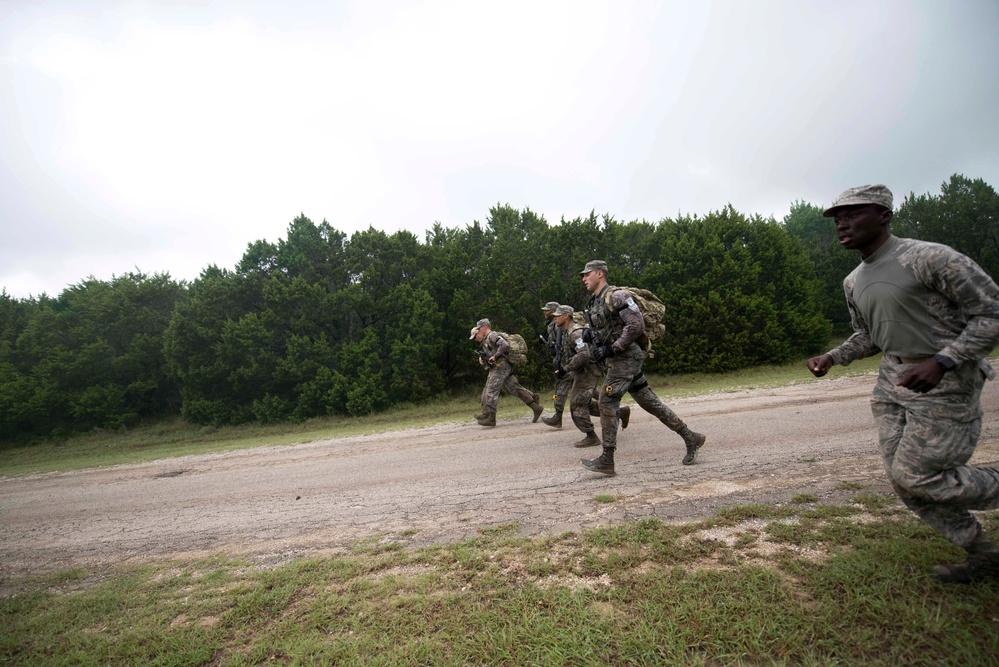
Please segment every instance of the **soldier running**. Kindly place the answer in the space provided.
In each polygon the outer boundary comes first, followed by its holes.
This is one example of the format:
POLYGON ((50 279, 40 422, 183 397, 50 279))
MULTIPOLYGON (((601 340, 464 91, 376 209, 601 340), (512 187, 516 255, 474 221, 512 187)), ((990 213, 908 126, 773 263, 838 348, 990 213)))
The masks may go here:
POLYGON ((630 393, 640 407, 656 417, 666 426, 681 436, 687 450, 681 462, 687 465, 695 463, 698 452, 706 440, 706 436, 693 431, 667 406, 653 392, 641 371, 646 352, 636 343, 645 331, 643 316, 636 302, 626 290, 615 290, 608 296, 608 265, 602 260, 589 261, 580 273, 582 281, 591 295, 588 306, 594 327, 593 360, 606 368, 599 399, 603 452, 598 458, 580 461, 589 470, 610 475, 615 474, 614 457, 618 427, 620 401, 625 392, 630 393))
POLYGON ((539 405, 539 395, 523 387, 513 373, 513 367, 507 356, 510 346, 504 337, 498 332, 492 331, 490 321, 484 318, 479 320, 470 332, 469 340, 473 339, 480 343, 479 364, 489 368, 488 376, 481 397, 482 412, 474 417, 481 426, 492 427, 496 425, 496 409, 500 392, 504 391, 519 398, 533 410, 533 422, 537 422, 544 409, 539 405))

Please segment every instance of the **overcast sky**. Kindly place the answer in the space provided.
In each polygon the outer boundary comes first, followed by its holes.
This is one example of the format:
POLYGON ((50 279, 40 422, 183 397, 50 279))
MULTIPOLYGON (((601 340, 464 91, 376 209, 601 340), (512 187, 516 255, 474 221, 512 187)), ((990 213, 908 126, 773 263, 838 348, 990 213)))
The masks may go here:
POLYGON ((553 224, 595 211, 625 221, 707 213, 731 203, 738 211, 783 219, 795 199, 824 205, 849 186, 883 181, 895 192, 897 204, 910 192, 936 194, 953 172, 999 185, 999 5, 996 0, 635 2, 567 1, 264 1, 0 0, 0 287, 13 297, 58 293, 89 276, 104 280, 135 270, 192 280, 209 264, 232 269, 254 240, 279 241, 299 213, 348 233, 369 228, 424 234, 436 221, 453 228, 484 220, 496 203, 532 209, 553 224))

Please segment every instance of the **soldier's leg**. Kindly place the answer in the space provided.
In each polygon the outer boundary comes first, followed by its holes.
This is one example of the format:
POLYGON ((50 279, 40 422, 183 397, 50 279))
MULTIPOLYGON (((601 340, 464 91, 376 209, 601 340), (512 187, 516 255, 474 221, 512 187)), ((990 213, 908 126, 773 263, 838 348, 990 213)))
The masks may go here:
POLYGON ((532 409, 534 415, 533 422, 537 422, 543 410, 539 402, 540 396, 536 393, 532 392, 521 385, 515 375, 512 374, 512 366, 511 373, 508 377, 504 386, 507 392, 520 398, 526 405, 532 409))
POLYGON ((655 416, 665 425, 681 437, 686 447, 686 453, 682 460, 683 465, 690 465, 696 461, 697 453, 706 440, 706 436, 691 430, 650 388, 644 374, 639 372, 629 390, 636 403, 646 411, 655 416))
POLYGON ((555 390, 553 397, 554 405, 553 404, 554 414, 541 420, 546 424, 558 428, 562 427, 562 415, 573 384, 573 377, 567 374, 565 376, 557 380, 555 390))
POLYGON ((482 426, 495 426, 497 403, 501 392, 509 376, 512 372, 510 365, 501 363, 490 370, 482 395, 482 418, 477 420, 482 426))
POLYGON ((596 387, 602 376, 595 368, 590 372, 581 372, 575 377, 570 395, 570 407, 573 423, 585 436, 573 445, 577 447, 586 447, 600 445, 601 441, 595 432, 590 413, 590 406, 595 404, 594 396, 596 392, 596 387))
POLYGON ((896 493, 907 507, 950 542, 967 550, 968 559, 958 564, 936 566, 931 573, 943 582, 968 583, 979 578, 999 576, 999 548, 984 532, 980 523, 968 509, 993 509, 999 506, 999 470, 966 465, 976 446, 980 431, 980 419, 962 423, 944 419, 928 419, 926 415, 893 402, 873 401, 872 408, 879 430, 879 443, 886 471, 896 493))
POLYGON ((606 474, 614 474, 614 458, 619 420, 620 399, 628 389, 636 373, 640 371, 642 361, 631 354, 620 354, 606 359, 606 372, 599 390, 599 405, 603 451, 600 457, 590 460, 582 460, 581 463, 588 469, 606 474))
POLYGON ((980 522, 967 510, 985 510, 999 508, 999 469, 966 465, 974 451, 980 434, 981 419, 965 422, 955 422, 940 415, 926 414, 892 403, 874 402, 872 409, 879 428, 879 438, 882 455, 889 478, 903 502, 951 542, 960 547, 968 547, 980 532, 980 522))

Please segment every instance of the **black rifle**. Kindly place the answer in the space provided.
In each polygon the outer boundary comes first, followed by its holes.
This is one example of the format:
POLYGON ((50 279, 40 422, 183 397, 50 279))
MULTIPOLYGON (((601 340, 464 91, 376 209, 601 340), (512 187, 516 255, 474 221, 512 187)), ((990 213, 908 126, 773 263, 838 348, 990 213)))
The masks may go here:
POLYGON ((495 366, 495 362, 490 360, 490 354, 484 350, 481 349, 474 351, 474 353, 478 359, 482 362, 482 364, 489 368, 493 368, 495 366))
POLYGON ((540 340, 552 357, 553 366, 557 376, 556 385, 558 380, 564 377, 565 373, 561 366, 564 348, 562 343, 564 333, 561 328, 555 326, 555 340, 552 341, 543 336, 539 335, 540 340))
MULTIPOLYGON (((588 349, 592 360, 595 359, 595 352, 596 348, 603 345, 603 341, 598 337, 597 330, 593 323, 590 310, 585 308, 584 313, 588 328, 583 330, 582 337, 583 341, 588 344, 588 349)), ((602 359, 598 364, 601 368, 605 368, 602 359)))

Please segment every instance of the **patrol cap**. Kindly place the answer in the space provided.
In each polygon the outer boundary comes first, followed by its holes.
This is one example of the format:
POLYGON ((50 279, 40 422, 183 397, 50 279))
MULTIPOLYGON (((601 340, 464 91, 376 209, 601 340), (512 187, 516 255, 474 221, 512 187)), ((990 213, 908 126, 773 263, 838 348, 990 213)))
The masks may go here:
POLYGON ((484 318, 479 320, 476 324, 476 326, 471 329, 469 339, 474 339, 476 335, 481 327, 487 326, 491 327, 490 321, 486 318, 484 318))
POLYGON ((823 217, 834 217, 838 209, 848 206, 874 204, 884 207, 890 211, 893 206, 893 196, 891 192, 885 185, 878 184, 854 187, 845 191, 827 208, 823 212, 823 217))
POLYGON ((602 270, 606 273, 608 269, 606 262, 602 260, 592 260, 587 262, 582 271, 580 271, 580 276, 591 272, 595 270, 602 270))
POLYGON ((549 301, 542 306, 542 311, 553 311, 557 309, 560 305, 559 303, 553 301, 549 301))
POLYGON ((559 305, 555 310, 555 316, 567 315, 571 315, 574 311, 573 307, 568 305, 559 305))

